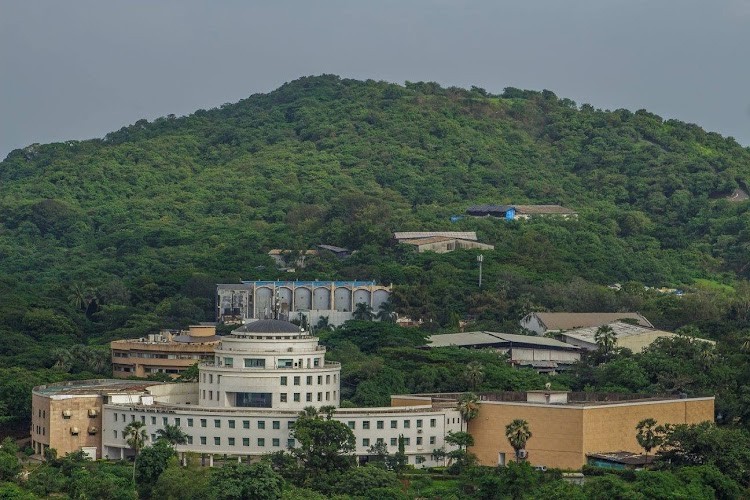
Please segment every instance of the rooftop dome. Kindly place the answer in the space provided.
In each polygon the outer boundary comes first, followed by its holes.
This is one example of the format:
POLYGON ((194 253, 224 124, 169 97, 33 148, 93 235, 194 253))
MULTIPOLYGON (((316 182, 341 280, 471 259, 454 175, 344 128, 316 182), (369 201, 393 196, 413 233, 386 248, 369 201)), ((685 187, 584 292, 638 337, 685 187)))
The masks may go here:
POLYGON ((252 322, 241 327, 234 331, 240 333, 295 333, 299 334, 301 330, 299 326, 287 321, 272 319, 265 319, 252 322))

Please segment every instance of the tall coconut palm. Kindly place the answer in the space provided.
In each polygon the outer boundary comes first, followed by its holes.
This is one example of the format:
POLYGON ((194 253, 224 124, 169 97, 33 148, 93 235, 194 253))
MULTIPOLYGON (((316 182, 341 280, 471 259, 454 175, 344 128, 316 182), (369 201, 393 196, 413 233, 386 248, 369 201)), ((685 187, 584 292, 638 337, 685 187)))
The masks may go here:
POLYGON ((468 423, 475 418, 476 418, 479 412, 479 404, 477 395, 473 393, 464 393, 459 399, 456 407, 463 419, 467 424, 467 430, 468 428, 468 423))
POLYGON ((392 302, 388 300, 380 304, 378 314, 377 312, 376 318, 382 322, 393 323, 396 321, 397 316, 395 311, 395 307, 392 302))
POLYGON ((617 342, 617 338, 615 333, 611 326, 607 325, 601 325, 596 331, 594 337, 596 343, 603 354, 608 355, 614 351, 617 342))
POLYGON ((473 361, 468 363, 464 371, 463 375, 468 385, 470 390, 475 391, 482 382, 484 378, 484 367, 479 361, 473 361))
POLYGON ((511 423, 507 425, 505 435, 515 452, 516 460, 519 461, 526 460, 522 456, 521 450, 525 450, 526 442, 533 436, 528 426, 528 422, 522 419, 514 419, 511 423))
POLYGON ((148 438, 148 435, 143 422, 139 421, 133 421, 125 427, 124 431, 127 445, 135 452, 133 467, 133 482, 135 485, 135 478, 136 462, 140 451, 144 446, 148 438))
POLYGON ((173 445, 180 444, 187 444, 187 434, 181 430, 180 426, 167 424, 163 428, 156 430, 157 440, 163 440, 168 442, 173 445))
POLYGON ((661 426, 657 426, 657 421, 652 418, 648 418, 639 422, 636 427, 636 438, 640 446, 644 449, 646 456, 646 461, 648 464, 648 453, 654 448, 663 443, 663 429, 661 426))
POLYGON ((360 302, 355 305, 355 309, 353 312, 353 316, 355 320, 366 321, 372 321, 373 317, 374 317, 372 309, 370 305, 363 302, 360 302))

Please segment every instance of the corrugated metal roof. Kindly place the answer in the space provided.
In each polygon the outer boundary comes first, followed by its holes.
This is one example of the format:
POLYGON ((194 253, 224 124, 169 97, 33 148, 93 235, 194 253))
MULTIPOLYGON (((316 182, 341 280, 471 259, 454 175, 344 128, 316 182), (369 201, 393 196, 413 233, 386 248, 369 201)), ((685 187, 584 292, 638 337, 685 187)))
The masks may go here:
POLYGON ((542 348, 550 348, 578 350, 578 347, 551 338, 528 335, 521 335, 496 332, 477 331, 475 332, 466 332, 458 333, 433 335, 427 338, 429 347, 467 346, 480 345, 493 345, 503 346, 513 344, 523 344, 530 345, 542 348))
POLYGON ((595 327, 610 323, 616 322, 622 319, 634 319, 642 326, 653 328, 653 326, 645 317, 638 313, 634 312, 617 312, 613 313, 607 312, 583 313, 553 312, 537 312, 532 314, 536 315, 543 324, 550 330, 556 331, 561 330, 570 330, 578 328, 595 327))
POLYGON ((433 231, 433 232, 426 231, 424 232, 394 232, 394 238, 398 240, 407 239, 414 239, 435 237, 439 236, 453 238, 476 241, 477 237, 476 232, 433 231))

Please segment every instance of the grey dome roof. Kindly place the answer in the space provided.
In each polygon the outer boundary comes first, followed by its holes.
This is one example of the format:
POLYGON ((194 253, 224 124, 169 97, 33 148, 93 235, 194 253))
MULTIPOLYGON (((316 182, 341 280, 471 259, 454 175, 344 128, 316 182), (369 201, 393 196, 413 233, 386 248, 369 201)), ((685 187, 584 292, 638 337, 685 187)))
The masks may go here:
POLYGON ((252 322, 241 327, 234 331, 242 333, 300 333, 300 327, 287 321, 272 319, 265 319, 252 322))

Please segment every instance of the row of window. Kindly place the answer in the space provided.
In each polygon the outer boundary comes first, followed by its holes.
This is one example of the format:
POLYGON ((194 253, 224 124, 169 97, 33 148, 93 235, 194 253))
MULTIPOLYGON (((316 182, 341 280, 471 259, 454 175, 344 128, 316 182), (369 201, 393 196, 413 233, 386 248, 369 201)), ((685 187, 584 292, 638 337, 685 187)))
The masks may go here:
MULTIPOLYGON (((370 429, 371 422, 367 420, 362 421, 362 429, 366 430, 370 429)), ((385 421, 381 420, 376 420, 376 429, 384 429, 385 421)), ((398 429, 398 420, 390 420, 390 429, 398 429)), ((411 420, 407 419, 403 421, 403 428, 407 429, 411 428, 411 420)), ((416 419, 416 428, 423 428, 423 419, 416 419)), ((437 420, 434 418, 430 418, 430 427, 435 428, 437 424, 437 420)), ((351 429, 356 429, 356 421, 348 421, 347 424, 351 429)))
MULTIPOLYGON (((236 393, 235 406, 242 407, 249 407, 272 408, 272 397, 271 393, 236 393)), ((331 401, 331 396, 335 402, 337 391, 333 391, 333 397, 330 390, 325 392, 318 392, 314 400, 314 393, 310 392, 305 394, 305 402, 311 402, 315 401, 320 402, 327 401, 331 401)), ((214 393, 215 391, 216 401, 220 401, 220 391, 207 390, 202 390, 202 399, 214 400, 214 393)), ((289 401, 289 393, 279 393, 279 403, 285 403, 289 401)), ((301 403, 302 393, 292 393, 292 401, 301 403)))
POLYGON ((113 357, 120 358, 136 358, 159 359, 211 359, 212 355, 190 354, 168 354, 148 352, 128 351, 130 352, 118 351, 113 351, 113 357))
MULTIPOLYGON (((305 364, 304 362, 305 358, 299 358, 296 363, 291 357, 286 359, 278 359, 276 366, 278 368, 303 368, 305 364)), ((244 368, 266 368, 266 358, 242 358, 244 368)), ((216 356, 216 364, 219 366, 224 366, 230 368, 234 367, 234 357, 222 357, 216 356)), ((314 358, 306 358, 306 368, 316 368, 322 366, 322 358, 316 357, 314 358)))
MULTIPOLYGON (((228 428, 233 429, 237 428, 238 420, 232 419, 228 419, 226 422, 228 428)), ((371 429, 371 420, 363 420, 360 427, 364 430, 371 429)), ((375 420, 375 429, 385 429, 385 420, 375 420)), ((281 421, 277 420, 271 420, 271 429, 281 429, 281 421)), ((126 415, 114 413, 114 421, 118 422, 121 417, 121 422, 126 422, 126 415)), ((223 419, 213 419, 213 428, 222 428, 223 419)), ((251 420, 240 420, 243 429, 251 429, 251 420)), ((257 420, 257 429, 262 430, 266 429, 266 420, 257 420)), ((205 418, 198 418, 199 425, 203 428, 207 427, 209 419, 205 418)), ((183 421, 182 417, 173 417, 173 425, 180 427, 183 421)), ((402 425, 402 429, 410 429, 412 420, 404 419, 402 425)), ((195 418, 185 418, 187 427, 194 427, 195 418)), ((438 419, 432 418, 428 420, 430 428, 436 428, 438 419)), ((423 419, 415 419, 415 427, 418 429, 423 428, 423 419)), ((398 429, 398 420, 390 420, 390 429, 398 429)), ((165 426, 169 425, 169 417, 165 416, 161 418, 161 424, 165 426)), ((348 421, 347 424, 350 429, 356 429, 356 421, 348 421)), ((150 421, 151 425, 157 425, 157 416, 150 416, 150 421)), ((287 428, 291 428, 295 420, 287 420, 287 428)), ((142 415, 140 419, 142 423, 146 424, 146 416, 142 415)), ((135 415, 130 415, 131 421, 135 421, 135 415)), ((418 440, 423 439, 419 436, 418 440)))
MULTIPOLYGON (((264 447, 266 444, 266 438, 260 438, 256 438, 257 447, 264 447)), ((222 446, 222 441, 221 437, 213 437, 213 446, 222 446)), ((236 446, 236 438, 230 436, 227 440, 227 446, 236 446)), ((272 438, 271 441, 273 447, 280 447, 281 438, 272 438)), ((250 446, 250 437, 242 437, 242 446, 246 447, 250 446)), ((287 447, 291 448, 295 446, 295 441, 292 437, 287 440, 287 447)), ((207 445, 208 441, 206 436, 200 436, 199 441, 201 445, 207 445)), ((186 435, 186 440, 188 445, 193 445, 193 436, 189 435, 186 435)), ((157 434, 151 434, 151 440, 156 442, 157 434)), ((118 437, 118 431, 113 429, 113 434, 116 440, 118 437)), ((122 438, 127 437, 123 431, 122 438)))
MULTIPOLYGON (((371 439, 367 438, 362 438, 362 446, 367 447, 371 446, 371 439)), ((398 438, 392 437, 390 440, 390 446, 398 447, 398 438)), ((436 445, 436 436, 429 436, 429 445, 436 445)), ((423 437, 416 437, 416 445, 418 446, 423 445, 423 437)), ((410 446, 411 442, 410 437, 404 437, 404 446, 410 446)), ((383 443, 385 439, 381 438, 377 438, 375 443, 383 443)))
MULTIPOLYGON (((323 375, 319 375, 315 378, 311 375, 305 377, 305 385, 314 385, 314 379, 317 383, 317 385, 323 385, 323 375)), ((213 384, 215 375, 203 373, 203 382, 206 383, 213 384)), ((337 383, 337 374, 333 374, 333 380, 330 374, 325 376, 325 384, 330 385, 332 380, 334 384, 337 383)), ((302 385, 301 382, 301 376, 293 376, 292 379, 293 385, 298 386, 302 385)), ((287 386, 289 381, 289 376, 280 376, 280 385, 287 386)), ((221 375, 217 373, 217 383, 221 384, 221 375)))

